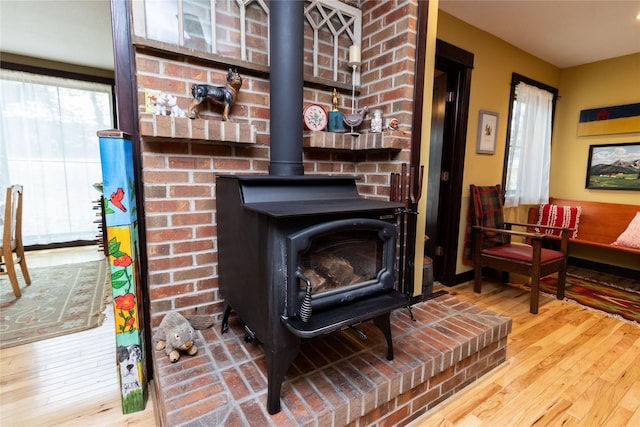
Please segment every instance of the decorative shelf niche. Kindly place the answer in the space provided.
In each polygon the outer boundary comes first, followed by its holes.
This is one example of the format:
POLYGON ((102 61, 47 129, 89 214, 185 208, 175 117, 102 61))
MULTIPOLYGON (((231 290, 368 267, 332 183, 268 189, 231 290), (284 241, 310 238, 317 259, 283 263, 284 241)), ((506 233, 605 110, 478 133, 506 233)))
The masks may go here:
MULTIPOLYGON (((179 141, 204 142, 227 142, 245 144, 255 144, 257 136, 256 128, 248 124, 228 122, 216 120, 194 119, 179 117, 156 115, 152 113, 140 113, 140 128, 141 136, 147 141, 172 139, 179 141)), ((353 136, 348 133, 318 132, 308 131, 303 133, 303 147, 317 149, 355 151, 398 151, 410 148, 410 133, 402 131, 387 132, 379 133, 363 132, 358 136, 353 136)))
POLYGON ((140 131, 141 135, 145 140, 150 141, 162 139, 171 139, 198 142, 229 142, 247 144, 256 144, 256 128, 248 124, 219 121, 217 120, 191 119, 184 117, 180 117, 156 115, 152 113, 140 113, 140 131))
POLYGON ((363 132, 358 136, 353 136, 348 133, 318 132, 310 131, 303 134, 303 147, 308 148, 326 149, 355 151, 374 150, 382 150, 399 151, 403 149, 410 149, 410 132, 399 131, 378 133, 363 132))

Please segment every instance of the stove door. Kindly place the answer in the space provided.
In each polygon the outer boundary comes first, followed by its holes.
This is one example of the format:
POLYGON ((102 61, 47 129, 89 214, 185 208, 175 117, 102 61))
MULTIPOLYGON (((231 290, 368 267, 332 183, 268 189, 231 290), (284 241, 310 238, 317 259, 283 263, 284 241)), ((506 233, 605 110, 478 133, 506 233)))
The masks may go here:
POLYGON ((379 220, 362 218, 326 222, 306 228, 293 234, 288 237, 288 266, 286 315, 290 317, 299 316, 301 307, 306 297, 308 309, 310 302, 311 312, 315 312, 394 289, 395 281, 395 253, 397 228, 395 224, 379 220))

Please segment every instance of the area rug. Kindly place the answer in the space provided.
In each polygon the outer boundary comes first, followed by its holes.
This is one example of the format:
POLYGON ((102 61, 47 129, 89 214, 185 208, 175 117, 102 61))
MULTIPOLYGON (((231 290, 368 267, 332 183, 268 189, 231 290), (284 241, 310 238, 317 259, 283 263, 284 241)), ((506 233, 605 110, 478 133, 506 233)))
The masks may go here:
POLYGON ((15 298, 7 275, 0 276, 0 348, 6 348, 68 334, 96 327, 102 324, 105 308, 111 294, 110 279, 107 274, 108 264, 106 260, 29 269, 32 283, 27 287, 20 271, 17 272, 22 293, 22 298, 15 298))
MULTIPOLYGON (((614 316, 619 316, 625 319, 640 323, 640 293, 616 287, 613 285, 597 282, 573 275, 567 275, 565 289, 565 297, 586 306, 603 311, 614 316)), ((540 285, 541 291, 555 295, 556 291, 557 280, 557 276, 549 276, 542 279, 540 285)))

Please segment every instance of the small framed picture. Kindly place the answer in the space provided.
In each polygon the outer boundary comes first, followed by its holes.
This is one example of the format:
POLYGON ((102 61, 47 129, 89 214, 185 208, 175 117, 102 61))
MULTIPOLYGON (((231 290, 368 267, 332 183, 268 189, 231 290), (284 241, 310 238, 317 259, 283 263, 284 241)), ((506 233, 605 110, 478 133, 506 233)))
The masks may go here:
POLYGON ((482 154, 494 154, 496 147, 496 138, 498 122, 498 113, 484 110, 479 111, 478 131, 476 152, 482 154))

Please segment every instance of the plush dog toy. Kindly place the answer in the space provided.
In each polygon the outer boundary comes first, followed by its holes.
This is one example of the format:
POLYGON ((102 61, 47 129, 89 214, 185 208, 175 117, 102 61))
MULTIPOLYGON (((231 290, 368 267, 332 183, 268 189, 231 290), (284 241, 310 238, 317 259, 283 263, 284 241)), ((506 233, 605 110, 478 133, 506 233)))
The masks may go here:
POLYGON ((197 348, 194 344, 195 333, 194 329, 186 318, 182 315, 176 312, 168 312, 161 322, 156 334, 157 340, 156 349, 160 350, 164 349, 171 362, 175 362, 179 360, 181 351, 185 351, 190 355, 195 355, 197 352, 197 348))

